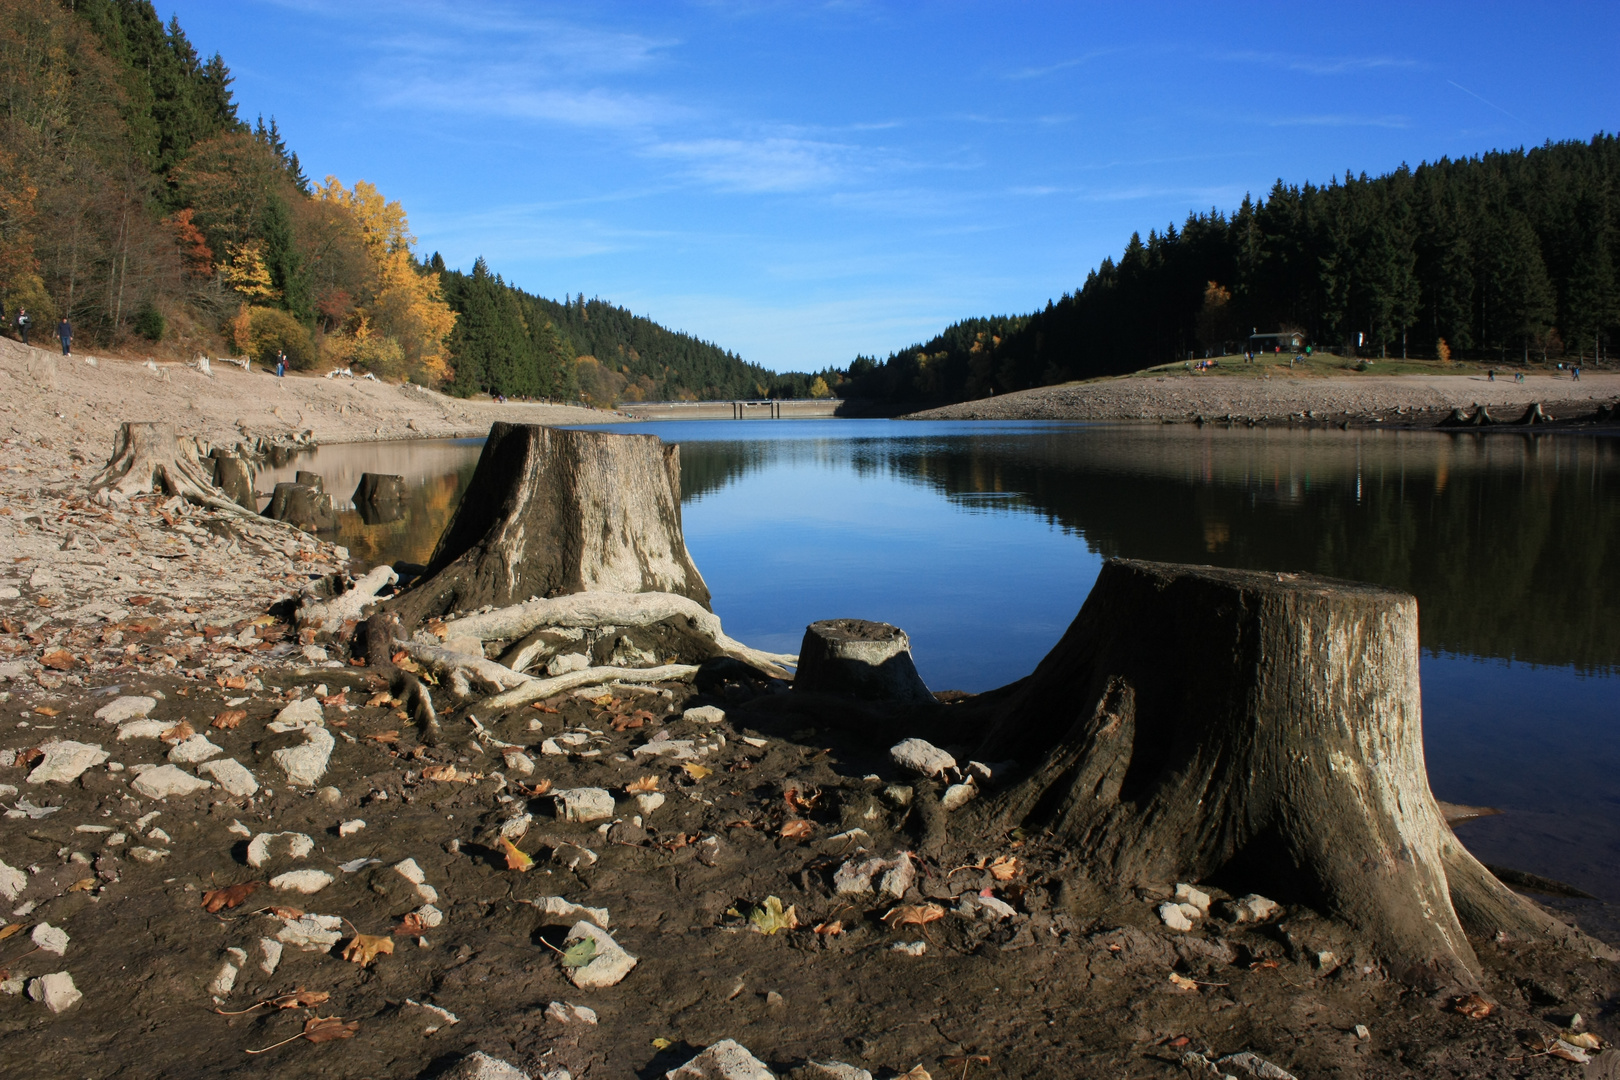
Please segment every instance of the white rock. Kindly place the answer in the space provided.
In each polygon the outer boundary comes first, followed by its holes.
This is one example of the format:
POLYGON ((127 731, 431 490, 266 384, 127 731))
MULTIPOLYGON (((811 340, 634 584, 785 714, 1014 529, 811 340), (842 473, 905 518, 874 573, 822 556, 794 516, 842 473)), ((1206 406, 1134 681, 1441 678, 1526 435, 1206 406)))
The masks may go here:
POLYGON ((774 1074, 758 1059, 736 1041, 727 1039, 711 1045, 681 1067, 666 1073, 666 1080, 775 1080, 774 1074))
POLYGON ((699 751, 694 740, 685 740, 666 738, 657 738, 634 748, 632 754, 636 758, 667 756, 675 761, 695 761, 707 751, 699 751))
POLYGON ((642 815, 648 816, 663 805, 667 798, 662 792, 642 792, 635 795, 635 800, 642 815))
POLYGON ((159 849, 143 846, 137 846, 129 850, 129 857, 145 864, 156 864, 171 854, 168 850, 159 849))
POLYGON ((258 942, 261 955, 259 966, 267 974, 274 974, 281 960, 283 949, 283 943, 271 938, 261 937, 258 942))
POLYGON ((569 653, 555 656, 547 664, 546 671, 549 676, 556 676, 590 667, 589 657, 581 653, 569 653))
POLYGON ((1191 930, 1193 926, 1192 918, 1196 913, 1196 909, 1188 905, 1170 902, 1159 904, 1158 913, 1164 924, 1170 929, 1180 932, 1186 932, 1191 930), (1193 916, 1188 915, 1190 910, 1193 916))
POLYGON ((224 753, 223 749, 210 741, 205 735, 196 734, 175 745, 168 755, 170 761, 179 764, 197 764, 224 753))
POLYGON ((430 1019, 428 1023, 423 1029, 423 1034, 432 1034, 441 1029, 459 1023, 459 1017, 450 1011, 435 1005, 418 1002, 408 998, 404 1004, 420 1009, 429 1014, 430 1019))
POLYGON ((308 869, 282 873, 271 879, 270 883, 273 888, 285 891, 295 891, 306 895, 315 893, 326 887, 334 880, 333 876, 323 871, 308 869))
POLYGON ((598 907, 590 907, 572 903, 561 897, 556 896, 538 897, 530 903, 545 915, 565 919, 587 918, 601 928, 606 929, 610 926, 609 909, 598 907))
POLYGON ((296 786, 313 787, 325 773, 335 745, 335 738, 322 727, 310 727, 305 729, 306 741, 303 745, 275 750, 270 756, 285 772, 290 783, 296 786))
POLYGON ((500 1059, 496 1058, 481 1051, 477 1051, 460 1060, 453 1068, 441 1075, 441 1080, 532 1080, 529 1074, 500 1059))
POLYGON ((165 831, 160 828, 153 828, 147 835, 147 839, 155 842, 170 843, 172 838, 165 831))
POLYGON ((519 777, 526 777, 534 773, 535 763, 530 756, 520 751, 508 750, 503 754, 503 761, 508 772, 519 777))
POLYGON ((1016 917, 1017 911, 1012 906, 999 898, 982 896, 968 892, 961 897, 957 909, 960 914, 972 917, 982 915, 994 920, 1016 917))
POLYGON ((251 829, 244 825, 238 820, 233 820, 231 824, 227 829, 227 832, 251 840, 254 834, 251 829))
POLYGON ((313 841, 308 835, 296 832, 281 832, 277 833, 261 833, 253 838, 247 849, 247 861, 254 869, 261 868, 275 856, 277 849, 288 858, 299 859, 307 857, 313 849, 313 841))
POLYGON ((338 827, 339 837, 345 837, 355 835, 366 827, 366 822, 361 819, 354 819, 340 823, 338 827))
POLYGON ((1293 1074, 1250 1052, 1240 1052, 1222 1057, 1216 1063, 1219 1067, 1240 1069, 1259 1080, 1296 1080, 1293 1074))
POLYGON ((1279 913, 1280 907, 1277 903, 1257 894, 1250 894, 1237 900, 1228 902, 1222 906, 1222 916, 1235 923, 1264 922, 1279 913))
POLYGON ((155 706, 157 700, 148 696, 121 696, 98 709, 93 716, 108 724, 119 724, 125 721, 147 716, 155 706))
POLYGON ((19 599, 21 595, 19 588, 13 585, 0 586, 0 599, 9 600, 19 599))
POLYGON ((809 1061, 799 1074, 807 1080, 873 1080, 872 1074, 867 1070, 855 1067, 842 1062, 822 1062, 809 1061))
POLYGON ((682 715, 683 719, 695 722, 713 724, 719 723, 725 720, 726 714, 724 710, 716 706, 702 706, 686 709, 682 715))
POLYGON ((14 901, 26 887, 28 882, 27 875, 22 871, 8 865, 0 859, 0 897, 4 897, 5 901, 14 901))
POLYGON ((941 798, 941 806, 948 812, 956 810, 973 800, 978 794, 977 787, 972 783, 961 783, 948 786, 941 798))
POLYGON ((955 757, 922 739, 909 738, 891 748, 891 758, 896 764, 932 778, 956 767, 955 757))
POLYGON ((596 951, 592 960, 585 965, 568 970, 568 976, 578 988, 597 989, 616 985, 636 966, 637 960, 616 943, 610 934, 593 923, 583 920, 573 925, 565 939, 565 947, 583 938, 589 938, 596 942, 596 951))
POLYGON ((423 925, 429 928, 439 927, 445 919, 442 911, 430 903, 422 905, 412 913, 418 916, 423 925))
POLYGON ((319 701, 312 697, 298 699, 280 710, 272 722, 267 725, 267 729, 276 733, 324 725, 323 709, 319 701))
POLYGON ((174 726, 166 721, 151 719, 138 719, 121 724, 118 729, 117 736, 118 741, 126 741, 134 739, 159 738, 174 726))
MULTIPOLYGON (((306 914, 298 918, 286 920, 276 936, 277 941, 307 951, 325 951, 340 940, 342 921, 340 917, 315 914, 306 914)), ((265 962, 269 963, 269 954, 267 949, 265 962)))
POLYGON ((426 882, 425 874, 413 858, 407 858, 394 866, 395 870, 410 883, 419 886, 426 882))
POLYGON ((59 956, 64 955, 70 938, 66 931, 58 927, 54 927, 47 923, 39 923, 32 932, 31 938, 35 945, 40 951, 54 954, 59 956))
POLYGON ((891 946, 891 950, 911 956, 921 956, 925 954, 927 949, 926 942, 922 941, 914 942, 897 942, 891 946))
POLYGON ((98 745, 64 740, 46 744, 42 748, 45 757, 26 778, 29 784, 40 784, 48 782, 69 783, 76 779, 86 770, 107 760, 109 755, 98 745))
POLYGON ((211 783, 198 778, 170 764, 143 771, 131 784, 132 789, 141 795, 160 800, 173 795, 188 795, 214 787, 211 783))
POLYGON ((64 971, 46 975, 30 980, 28 984, 28 994, 31 999, 45 1004, 53 1013, 58 1014, 71 1007, 82 999, 83 995, 75 987, 70 973, 64 971))
POLYGON ((252 772, 233 758, 221 758, 201 764, 198 771, 210 775, 217 784, 230 795, 245 797, 254 795, 258 790, 259 786, 252 772))
POLYGON ((239 970, 236 964, 227 961, 222 966, 209 988, 210 993, 217 997, 223 997, 227 995, 233 990, 239 970))
POLYGON ((1174 899, 1179 903, 1188 904, 1197 909, 1200 916, 1207 916, 1211 901, 1208 894, 1187 883, 1178 883, 1175 887, 1174 899))
POLYGON ((547 1017, 561 1023, 582 1022, 591 1025, 598 1025, 598 1014, 590 1008, 559 1001, 552 1001, 544 1011, 547 1017))
POLYGON ((834 874, 835 891, 844 896, 878 891, 897 899, 902 897, 915 879, 915 867, 908 853, 901 852, 889 859, 874 857, 847 860, 834 874))
POLYGON ((615 801, 611 792, 602 788, 576 788, 559 790, 552 794, 558 817, 571 822, 587 822, 611 818, 615 811, 615 801))

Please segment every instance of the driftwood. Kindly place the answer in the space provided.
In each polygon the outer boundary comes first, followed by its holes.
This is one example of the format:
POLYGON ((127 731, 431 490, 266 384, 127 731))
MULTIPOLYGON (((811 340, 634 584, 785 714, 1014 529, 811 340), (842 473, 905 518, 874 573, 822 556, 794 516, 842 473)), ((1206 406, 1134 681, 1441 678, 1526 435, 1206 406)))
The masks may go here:
POLYGON ((399 577, 391 567, 384 565, 375 568, 357 580, 344 592, 328 599, 307 598, 295 613, 295 622, 301 628, 313 628, 317 634, 336 635, 342 633, 348 623, 359 624, 368 608, 378 602, 378 593, 396 583, 399 577))
POLYGON ((1195 880, 1311 905, 1359 930, 1400 974, 1417 980, 1476 985, 1481 967, 1464 931, 1561 940, 1598 954, 1607 948, 1566 928, 1497 881, 1459 842, 1444 821, 1428 786, 1421 738, 1416 601, 1387 589, 1314 577, 1110 560, 1071 627, 1030 677, 1016 685, 975 755, 979 760, 1015 759, 1032 768, 1022 781, 970 811, 980 829, 1018 825, 1045 828, 1085 856, 1088 877, 1117 890, 1195 880))
POLYGON ((625 435, 497 423, 492 428, 472 478, 420 581, 389 605, 410 629, 428 617, 586 591, 677 593, 707 609, 710 594, 687 551, 681 529, 678 448, 649 435, 625 435))
POLYGON ((177 435, 174 425, 162 422, 126 422, 121 423, 110 461, 90 482, 91 491, 110 490, 129 497, 161 491, 213 509, 238 514, 253 513, 231 499, 213 483, 212 468, 203 465, 195 438, 177 435))
POLYGON ((641 683, 690 680, 700 671, 697 665, 670 664, 647 668, 591 667, 543 679, 535 679, 487 700, 484 705, 496 710, 513 708, 584 686, 605 684, 610 682, 641 683))

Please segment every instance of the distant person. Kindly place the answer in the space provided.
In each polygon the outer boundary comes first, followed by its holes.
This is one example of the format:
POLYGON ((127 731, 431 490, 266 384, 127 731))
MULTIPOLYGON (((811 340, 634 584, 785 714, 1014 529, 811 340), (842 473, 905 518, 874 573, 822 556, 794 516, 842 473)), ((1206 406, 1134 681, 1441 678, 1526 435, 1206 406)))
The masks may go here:
POLYGON ((31 324, 31 320, 27 313, 25 308, 19 308, 15 322, 22 341, 25 346, 29 344, 29 328, 31 324))
POLYGON ((275 371, 277 377, 284 377, 286 369, 286 358, 283 350, 278 350, 275 371))
POLYGON ((1579 381, 1580 377, 1580 367, 1577 365, 1572 367, 1572 377, 1574 381, 1579 381))
POLYGON ((1515 372, 1515 382, 1518 384, 1523 384, 1525 377, 1523 372, 1515 372))
POLYGON ((1495 382, 1495 373, 1493 368, 1488 371, 1488 382, 1495 382))
POLYGON ((73 331, 71 324, 64 315, 57 326, 57 335, 59 339, 64 357, 71 356, 71 343, 73 331))

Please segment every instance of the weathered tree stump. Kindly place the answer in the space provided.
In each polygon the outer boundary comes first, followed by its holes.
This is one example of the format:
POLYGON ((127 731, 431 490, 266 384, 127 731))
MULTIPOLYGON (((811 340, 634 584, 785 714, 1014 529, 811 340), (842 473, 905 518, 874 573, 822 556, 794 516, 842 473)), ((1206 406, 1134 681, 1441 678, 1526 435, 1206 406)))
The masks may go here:
POLYGON ((213 448, 209 456, 213 463, 213 481, 225 495, 244 509, 256 513, 258 509, 256 494, 254 490, 254 475, 250 464, 240 456, 224 448, 213 448))
POLYGON ((329 495, 317 487, 301 483, 281 482, 273 489, 271 501, 264 516, 293 525, 302 530, 315 532, 336 530, 338 520, 329 495))
POLYGON ((294 483, 310 487, 317 491, 324 492, 324 480, 320 473, 298 469, 295 473, 294 483))
POLYGON ((1553 419, 1543 411, 1541 403, 1535 402, 1529 405, 1524 413, 1515 423, 1528 426, 1548 423, 1553 419))
POLYGON ((1117 889, 1205 880, 1312 906, 1355 927, 1403 976, 1472 985, 1481 969, 1464 931, 1570 939, 1572 932, 1499 883, 1459 842, 1445 823, 1428 786, 1421 738, 1416 600, 1394 590, 1309 576, 1110 560, 1069 630, 993 720, 976 756, 983 761, 1013 758, 1033 768, 1022 781, 976 810, 982 824, 1043 826, 1084 854, 1093 880, 1117 889))
POLYGON ((915 668, 905 632, 889 624, 856 619, 839 619, 814 622, 806 628, 799 656, 799 665, 794 681, 794 692, 822 693, 853 697, 864 700, 912 704, 935 704, 935 700, 915 668))
POLYGON ((161 422, 124 422, 120 426, 110 461, 90 482, 91 491, 109 489, 128 497, 162 491, 183 497, 195 504, 232 512, 245 512, 243 508, 213 485, 212 468, 203 465, 195 438, 178 435, 172 424, 161 422))
POLYGON ((662 444, 656 437, 495 423, 471 480, 420 581, 389 605, 408 629, 427 617, 588 591, 629 593, 664 592, 685 596, 707 609, 710 593, 686 549, 681 528, 678 446, 662 444))
POLYGON ((353 503, 367 526, 399 520, 404 515, 405 483, 403 475, 364 473, 353 495, 353 503))

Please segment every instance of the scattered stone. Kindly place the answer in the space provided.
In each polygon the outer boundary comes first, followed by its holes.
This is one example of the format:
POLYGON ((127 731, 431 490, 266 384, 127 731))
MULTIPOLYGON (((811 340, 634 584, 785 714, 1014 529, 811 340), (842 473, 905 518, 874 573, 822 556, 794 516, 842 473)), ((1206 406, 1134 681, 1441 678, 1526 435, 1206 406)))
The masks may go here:
POLYGON ((432 904, 426 902, 413 912, 425 927, 436 928, 444 922, 444 913, 432 904))
POLYGON ((312 787, 325 773, 335 745, 335 738, 322 727, 306 727, 306 743, 299 746, 275 750, 271 756, 286 774, 289 782, 295 786, 312 787))
POLYGON ((1358 1024, 1354 1026, 1354 1031, 1358 1039, 1365 1040, 1370 1039, 1371 1034, 1370 1030, 1366 1025, 1358 1024))
POLYGON ((0 859, 0 895, 8 901, 14 901, 26 887, 28 882, 27 875, 22 871, 8 865, 0 859))
POLYGON ((610 921, 608 908, 590 907, 572 903, 559 896, 538 897, 528 902, 546 915, 564 919, 586 918, 602 929, 609 929, 610 921))
POLYGON ((950 785, 941 797, 941 806, 948 812, 957 810, 975 798, 978 792, 975 783, 968 782, 950 785))
POLYGON ((1016 909, 999 898, 984 896, 972 893, 964 893, 959 900, 957 911, 964 916, 975 917, 982 915, 993 920, 1011 918, 1017 915, 1016 909))
POLYGON ((316 893, 335 880, 332 875, 320 870, 306 869, 281 874, 271 879, 270 883, 273 888, 285 891, 295 891, 306 895, 316 893))
POLYGON ((155 706, 156 700, 149 696, 121 696, 97 710, 93 716, 107 724, 119 724, 125 721, 147 716, 155 706))
POLYGON ((611 818, 615 811, 615 801, 611 792, 602 788, 577 788, 555 791, 553 796, 558 818, 569 821, 582 823, 611 818))
POLYGON ((591 1025, 598 1025, 598 1014, 590 1008, 559 1001, 552 1001, 545 1010, 545 1015, 551 1019, 564 1024, 576 1022, 581 1022, 591 1025))
POLYGON ((882 794, 884 799, 897 809, 902 809, 910 806, 915 794, 915 790, 911 785, 891 784, 886 786, 882 794))
POLYGON ((795 1076, 800 1080, 873 1080, 872 1074, 867 1070, 855 1067, 842 1062, 820 1062, 810 1061, 796 1072, 795 1076))
POLYGON ((60 956, 64 955, 70 938, 65 930, 42 922, 36 926, 32 932, 31 938, 38 950, 60 956))
POLYGON ((926 942, 918 941, 914 942, 897 942, 891 946, 891 950, 915 957, 924 955, 927 949, 926 942))
POLYGON ((613 986, 622 981, 637 964, 637 960, 616 943, 610 934, 591 922, 582 920, 573 926, 564 940, 564 947, 587 937, 595 942, 596 951, 592 961, 568 971, 569 978, 578 988, 597 989, 613 986))
POLYGON ((170 851, 143 846, 138 846, 131 849, 128 854, 130 858, 148 865, 157 863, 170 855, 170 851))
POLYGON ((107 760, 109 755, 98 745, 64 740, 47 744, 40 748, 44 753, 44 758, 27 777, 28 784, 42 784, 47 782, 70 783, 78 778, 86 770, 107 760))
POLYGON ((300 859, 307 857, 313 849, 313 841, 308 835, 296 832, 281 832, 277 833, 262 833, 254 837, 247 849, 247 864, 256 869, 261 868, 273 858, 278 847, 287 858, 300 859))
POLYGON ((1221 1057, 1216 1063, 1219 1067, 1241 1069, 1259 1080, 1297 1080, 1292 1074, 1250 1052, 1242 1052, 1221 1057))
POLYGON ((271 938, 261 937, 258 942, 261 955, 259 966, 266 974, 274 974, 281 960, 283 949, 282 942, 271 938))
POLYGON ((269 731, 277 733, 314 727, 324 726, 323 708, 315 697, 298 699, 280 710, 275 718, 267 727, 269 731))
POLYGON ((317 793, 317 797, 324 805, 335 808, 343 803, 343 795, 340 789, 334 786, 324 786, 317 793))
POLYGON ((529 1074, 500 1059, 477 1050, 470 1055, 461 1059, 453 1068, 441 1075, 440 1080, 533 1080, 529 1074))
POLYGON ((632 750, 633 757, 640 759, 646 757, 667 757, 674 761, 694 761, 703 756, 706 751, 699 750, 694 740, 669 738, 667 731, 661 731, 657 736, 632 750))
POLYGON ((238 820, 233 820, 231 824, 227 829, 227 832, 240 837, 251 840, 254 834, 251 829, 244 825, 238 820))
POLYGON ((513 775, 519 777, 529 777, 534 771, 536 765, 530 756, 520 751, 508 750, 503 755, 503 761, 506 768, 513 775))
POLYGON ((205 735, 196 734, 174 746, 168 756, 170 761, 179 764, 197 764, 224 753, 223 749, 210 741, 205 735))
POLYGON ((356 834, 366 827, 366 822, 361 819, 355 819, 339 823, 338 832, 340 837, 348 837, 356 834))
POLYGON ((1178 883, 1175 887, 1174 899, 1179 903, 1189 904, 1198 909, 1200 916, 1208 916, 1211 900, 1208 894, 1187 883, 1178 883))
POLYGON ((425 875, 414 859, 408 858, 395 865, 394 869, 415 887, 419 897, 429 904, 437 903, 438 895, 435 889, 426 883, 425 875))
POLYGON ((636 794, 635 798, 638 808, 643 816, 649 816, 656 810, 662 806, 666 800, 666 796, 660 792, 644 792, 636 794))
POLYGON ((118 741, 126 741, 134 739, 157 738, 174 726, 166 721, 151 719, 138 719, 121 724, 118 729, 117 737, 118 741))
POLYGON ((1158 913, 1165 926, 1172 930, 1180 932, 1189 932, 1193 927, 1193 919, 1197 917, 1197 909, 1191 906, 1172 902, 1166 902, 1159 905, 1158 913))
POLYGON ((277 941, 294 946, 304 951, 327 951, 342 938, 340 917, 309 913, 297 918, 284 920, 284 924, 276 936, 277 941))
POLYGON ((1221 915, 1228 920, 1235 923, 1264 922, 1278 914, 1281 906, 1275 902, 1257 894, 1250 894, 1237 900, 1228 902, 1222 905, 1221 915))
POLYGON ((568 653, 555 656, 547 664, 546 671, 549 676, 556 676, 584 669, 590 666, 589 657, 581 653, 568 653))
POLYGON ((897 765, 917 772, 924 776, 935 777, 956 768, 955 757, 922 739, 909 738, 891 748, 890 757, 897 765))
POLYGON ((234 988, 235 982, 239 972, 238 965, 227 960, 222 966, 209 988, 210 993, 216 997, 226 997, 234 988))
POLYGON ((173 795, 184 796, 212 788, 213 784, 185 772, 172 764, 144 770, 130 785, 134 791, 149 798, 161 800, 173 795))
POLYGON ((70 973, 64 971, 46 975, 30 980, 28 984, 28 997, 37 1002, 41 1002, 55 1014, 59 1014, 80 1001, 83 996, 75 987, 70 973))
POLYGON ((845 862, 834 874, 835 891, 843 896, 876 891, 900 900, 915 880, 915 867, 909 853, 901 852, 889 859, 871 857, 858 861, 854 859, 845 862), (877 885, 872 881, 877 877, 877 885))
POLYGON ((727 1038, 710 1046, 679 1068, 666 1073, 666 1080, 775 1080, 774 1074, 758 1059, 736 1041, 727 1038))
POLYGON ((725 711, 717 706, 701 706, 684 710, 682 719, 700 723, 715 724, 725 721, 726 716, 725 711))
POLYGON ((428 1013, 431 1018, 428 1024, 423 1030, 423 1034, 432 1034, 446 1027, 459 1023, 459 1016, 439 1006, 415 1001, 407 998, 405 1004, 422 1010, 428 1013))
POLYGON ((253 796, 258 790, 259 786, 252 772, 233 758, 221 758, 204 763, 199 768, 199 772, 211 776, 216 783, 230 795, 242 797, 253 796))

